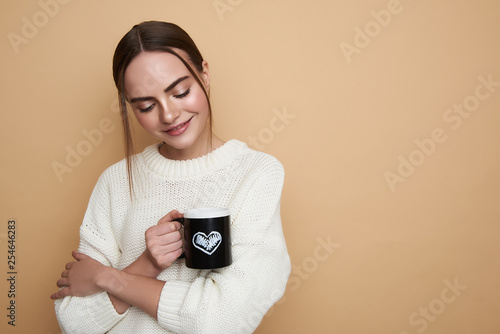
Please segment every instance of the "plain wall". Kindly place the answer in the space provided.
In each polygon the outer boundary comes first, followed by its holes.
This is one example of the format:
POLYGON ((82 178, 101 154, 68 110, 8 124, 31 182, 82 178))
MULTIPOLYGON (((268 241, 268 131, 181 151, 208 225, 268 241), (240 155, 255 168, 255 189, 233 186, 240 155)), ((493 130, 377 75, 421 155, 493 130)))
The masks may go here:
MULTIPOLYGON (((17 219, 16 260, 16 327, 7 325, 9 283, 3 278, 0 285, 1 333, 59 333, 50 295, 57 289, 55 283, 78 242, 78 229, 97 178, 105 168, 123 157, 122 134, 110 64, 116 43, 136 23, 150 19, 176 22, 190 33, 209 63, 216 134, 225 140, 236 138, 277 157, 285 166, 286 178, 282 200, 282 220, 293 268, 285 296, 264 319, 256 333, 412 334, 416 333, 491 334, 500 332, 499 248, 500 188, 500 3, 494 0, 466 1, 442 0, 311 1, 283 0, 103 1, 3 0, 1 15, 1 167, 1 267, 7 276, 8 219, 17 219), (72 149, 83 154, 80 158, 67 156, 72 149), (93 144, 86 138, 86 132, 95 134, 93 144)), ((154 142, 138 129, 136 133, 140 148, 154 142)), ((259 316, 249 314, 249 323, 259 316)))

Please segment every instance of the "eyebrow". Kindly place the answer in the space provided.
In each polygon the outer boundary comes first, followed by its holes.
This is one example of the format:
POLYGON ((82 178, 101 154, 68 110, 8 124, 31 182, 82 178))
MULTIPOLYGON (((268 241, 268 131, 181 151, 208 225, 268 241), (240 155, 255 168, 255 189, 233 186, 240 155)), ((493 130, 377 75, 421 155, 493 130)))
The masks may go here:
MULTIPOLYGON (((185 76, 180 78, 179 78, 169 85, 164 91, 166 93, 167 93, 173 89, 177 85, 181 82, 189 78, 189 76, 185 76)), ((148 96, 144 97, 139 97, 133 98, 130 100, 130 104, 131 103, 142 101, 145 101, 154 99, 154 97, 148 96)))

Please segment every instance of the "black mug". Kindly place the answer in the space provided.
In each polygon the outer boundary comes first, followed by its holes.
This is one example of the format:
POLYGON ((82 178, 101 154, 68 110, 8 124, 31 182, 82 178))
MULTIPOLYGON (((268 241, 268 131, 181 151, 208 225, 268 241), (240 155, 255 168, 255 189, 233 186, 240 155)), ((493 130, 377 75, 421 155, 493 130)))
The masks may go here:
POLYGON ((230 217, 229 210, 222 208, 199 208, 187 210, 184 214, 184 219, 176 219, 184 225, 184 237, 183 235, 185 261, 187 267, 195 269, 211 269, 220 268, 228 266, 232 263, 230 227, 230 217))

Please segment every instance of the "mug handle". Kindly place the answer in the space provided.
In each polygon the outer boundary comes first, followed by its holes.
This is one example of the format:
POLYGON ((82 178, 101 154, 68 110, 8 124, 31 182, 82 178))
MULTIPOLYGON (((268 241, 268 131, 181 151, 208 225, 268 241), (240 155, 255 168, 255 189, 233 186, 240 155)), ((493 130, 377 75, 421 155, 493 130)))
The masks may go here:
MULTIPOLYGON (((184 225, 184 219, 182 216, 181 218, 177 218, 172 220, 172 221, 176 221, 182 223, 180 224, 184 225)), ((183 251, 181 255, 178 258, 178 259, 185 258, 185 252, 183 251)))

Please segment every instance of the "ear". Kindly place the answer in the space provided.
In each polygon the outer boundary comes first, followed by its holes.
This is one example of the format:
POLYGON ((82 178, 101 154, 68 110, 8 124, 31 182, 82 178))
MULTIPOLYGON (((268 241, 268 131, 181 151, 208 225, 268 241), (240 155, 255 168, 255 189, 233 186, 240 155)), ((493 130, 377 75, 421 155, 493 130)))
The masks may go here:
POLYGON ((202 65, 202 70, 201 77, 202 81, 205 85, 205 88, 208 92, 210 89, 210 76, 208 62, 205 60, 203 60, 202 65))

